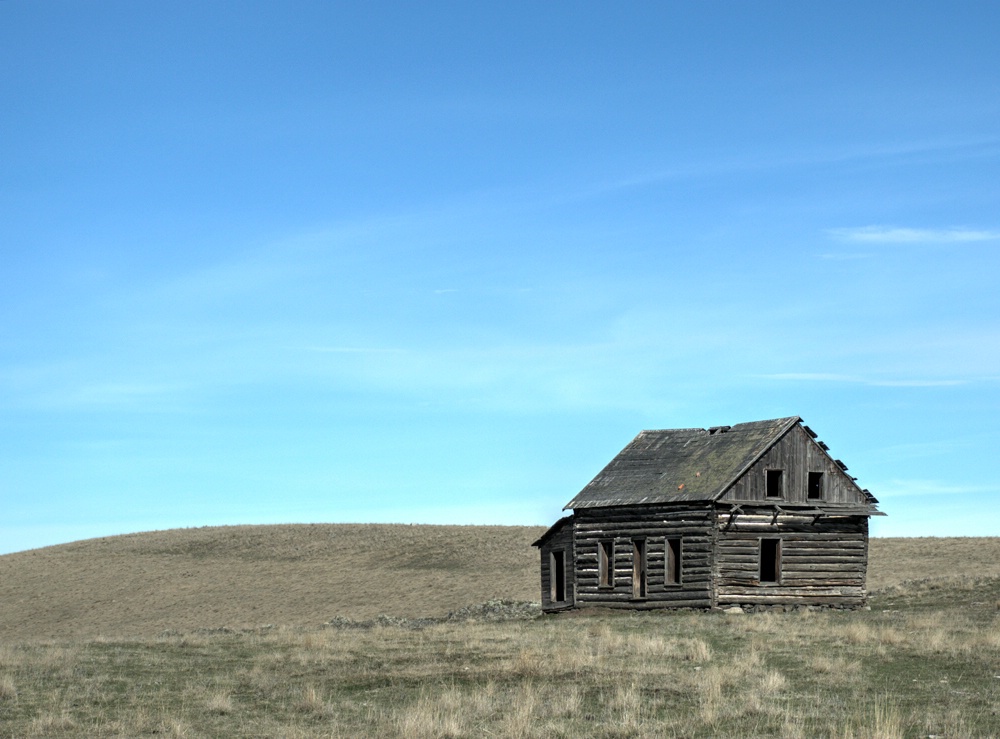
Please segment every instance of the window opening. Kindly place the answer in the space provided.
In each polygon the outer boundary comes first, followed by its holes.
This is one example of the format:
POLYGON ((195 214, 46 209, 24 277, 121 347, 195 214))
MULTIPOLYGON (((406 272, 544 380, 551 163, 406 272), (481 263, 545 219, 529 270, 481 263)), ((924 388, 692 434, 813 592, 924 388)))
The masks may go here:
POLYGON ((681 538, 667 538, 665 541, 665 584, 681 584, 681 538))
POLYGON ((818 500, 823 498, 823 472, 809 472, 807 484, 807 499, 814 500, 818 500))
POLYGON ((783 471, 779 469, 773 469, 771 470, 766 470, 766 489, 765 493, 767 498, 779 498, 783 497, 783 471))
POLYGON ((614 541, 601 541, 598 548, 599 566, 599 583, 600 587, 614 587, 614 541))
POLYGON ((759 582, 764 583, 780 583, 781 558, 781 544, 780 539, 760 539, 760 571, 759 582))
POLYGON ((550 574, 551 582, 551 600, 554 602, 561 602, 566 600, 565 566, 564 551, 555 551, 551 553, 551 570, 550 574))
POLYGON ((646 543, 644 539, 637 539, 632 541, 633 547, 633 598, 645 598, 647 594, 646 569, 646 543))

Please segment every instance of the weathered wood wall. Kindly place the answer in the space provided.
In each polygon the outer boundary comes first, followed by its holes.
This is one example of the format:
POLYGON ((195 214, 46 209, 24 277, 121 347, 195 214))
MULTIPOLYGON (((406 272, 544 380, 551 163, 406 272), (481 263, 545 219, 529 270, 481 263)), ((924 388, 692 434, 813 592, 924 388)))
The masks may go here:
POLYGON ((795 425, 722 496, 721 501, 765 501, 778 503, 813 504, 829 503, 846 504, 864 504, 867 500, 856 484, 805 431, 800 425, 795 425), (784 496, 780 499, 766 497, 765 474, 766 469, 782 469, 784 477, 784 496), (824 494, 822 500, 807 499, 807 478, 810 471, 824 473, 824 494))
MULTIPOLYGON (((542 601, 544 610, 592 606, 634 609, 695 607, 707 608, 737 605, 827 605, 858 608, 867 602, 868 517, 864 515, 850 515, 867 511, 868 497, 801 425, 794 425, 717 500, 580 508, 563 525, 556 525, 541 548, 542 601), (550 554, 556 549, 566 552, 566 600, 552 604, 550 554), (780 541, 780 563, 773 582, 761 578, 762 538, 780 541), (667 578, 668 540, 681 540, 681 579, 676 583, 667 578), (636 594, 634 541, 644 541, 646 585, 644 593, 636 594), (613 545, 613 582, 601 582, 601 542, 613 545), (782 470, 781 496, 767 496, 767 470, 782 470), (809 473, 822 473, 822 496, 808 497, 809 473)), ((763 559, 775 559, 773 542, 763 559)))
POLYGON ((559 610, 573 606, 575 601, 575 584, 576 580, 574 562, 575 561, 573 531, 573 519, 566 519, 564 524, 545 541, 540 548, 541 570, 541 601, 543 610, 559 610), (551 556, 553 551, 562 551, 564 554, 566 599, 562 602, 554 603, 551 598, 552 574, 550 570, 551 556))
POLYGON ((791 604, 857 607, 865 604, 868 540, 868 517, 820 518, 815 524, 812 517, 780 515, 775 519, 773 510, 746 507, 731 521, 732 513, 720 510, 716 567, 716 604, 721 607, 733 605, 787 605, 791 604), (781 540, 780 580, 776 583, 759 583, 761 538, 776 538, 781 540))
POLYGON ((713 516, 711 506, 644 506, 578 510, 575 515, 576 589, 576 606, 595 606, 628 608, 711 607, 713 516), (635 599, 633 591, 633 544, 634 539, 645 539, 647 566, 647 586, 645 599, 635 599), (665 584, 665 539, 681 538, 681 583, 665 584), (599 580, 599 542, 614 541, 614 581, 612 587, 601 587, 599 580))

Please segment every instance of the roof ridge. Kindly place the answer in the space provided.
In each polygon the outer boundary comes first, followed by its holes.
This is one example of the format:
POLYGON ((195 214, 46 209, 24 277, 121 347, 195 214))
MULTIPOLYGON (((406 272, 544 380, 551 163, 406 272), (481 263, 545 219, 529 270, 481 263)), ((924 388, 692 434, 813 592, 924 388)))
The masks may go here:
POLYGON ((770 419, 764 419, 753 421, 741 422, 730 425, 721 424, 716 426, 701 427, 659 428, 645 429, 641 430, 637 436, 652 433, 675 432, 685 432, 700 431, 707 432, 714 428, 728 428, 732 430, 744 427, 758 426, 779 423, 787 423, 792 421, 799 422, 802 420, 800 416, 789 416, 770 419))

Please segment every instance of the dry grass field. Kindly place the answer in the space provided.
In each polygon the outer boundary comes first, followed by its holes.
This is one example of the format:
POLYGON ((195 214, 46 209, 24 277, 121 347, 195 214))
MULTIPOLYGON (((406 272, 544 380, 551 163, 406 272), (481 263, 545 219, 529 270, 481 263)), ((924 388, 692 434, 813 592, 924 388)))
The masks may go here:
POLYGON ((536 599, 536 553, 528 546, 540 529, 491 527, 293 526, 200 529, 109 538, 0 557, 0 736, 197 737, 591 737, 1000 737, 1000 539, 884 539, 871 542, 872 610, 740 614, 675 612, 535 617, 512 607, 512 620, 369 620, 378 612, 410 617, 436 615, 491 598, 536 599))
POLYGON ((108 537, 0 556, 0 640, 110 636, 154 636, 165 629, 250 628, 271 624, 295 627, 320 625, 336 615, 364 620, 382 613, 407 617, 440 616, 458 607, 498 598, 537 600, 537 551, 529 545, 544 532, 544 527, 430 526, 358 524, 203 527, 108 537))

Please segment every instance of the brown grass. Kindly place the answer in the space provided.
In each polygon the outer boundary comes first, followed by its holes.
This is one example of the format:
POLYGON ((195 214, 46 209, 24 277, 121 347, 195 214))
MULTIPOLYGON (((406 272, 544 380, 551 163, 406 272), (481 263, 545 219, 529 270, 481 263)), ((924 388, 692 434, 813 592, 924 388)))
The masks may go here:
POLYGON ((952 579, 965 577, 1000 578, 1000 537, 914 537, 910 538, 872 538, 870 542, 868 587, 870 591, 896 586, 906 581, 930 579, 952 579))
POLYGON ((543 527, 358 525, 215 526, 108 537, 0 556, 0 640, 79 638, 103 635, 149 637, 167 630, 186 631, 222 628, 253 628, 269 624, 288 626, 319 625, 338 615, 356 619, 372 618, 381 613, 410 617, 439 616, 461 607, 501 597, 537 601, 538 552, 529 545, 544 531, 543 527))
MULTIPOLYGON (((595 613, 586 618, 547 618, 499 623, 467 621, 430 624, 419 630, 396 625, 367 628, 275 628, 259 632, 176 634, 150 639, 102 639, 8 645, 1 654, 0 675, 10 676, 12 698, 0 701, 0 734, 13 736, 174 737, 554 737, 854 737, 1000 737, 1000 642, 984 638, 1000 625, 991 604, 939 606, 917 599, 903 609, 844 612, 759 613, 742 615, 675 613, 595 613)), ((989 595, 1000 593, 1000 581, 991 582, 989 595)))
POLYGON ((17 697, 17 691, 16 686, 13 680, 10 676, 0 677, 0 701, 14 701, 17 697))
MULTIPOLYGON (((441 616, 452 610, 497 598, 538 601, 538 553, 529 545, 545 530, 540 527, 464 526, 414 526, 381 524, 208 527, 144 533, 102 538, 0 556, 0 642, 128 636, 151 638, 168 631, 183 632, 189 646, 205 639, 198 629, 252 629, 267 625, 291 628, 319 626, 336 616, 367 620, 381 613, 405 617, 441 616)), ((870 555, 869 590, 897 587, 907 581, 957 581, 973 573, 978 577, 1000 577, 1000 538, 872 539, 870 555)), ((676 652, 691 651, 695 661, 708 646, 673 642, 668 647, 676 652)), ((308 642, 296 652, 306 661, 320 645, 308 642)), ((624 645, 630 651, 666 649, 664 644, 624 645)), ((0 649, 0 671, 11 656, 0 649)), ((972 581, 967 583, 970 601, 977 597, 972 581)), ((878 636, 888 644, 894 636, 884 631, 878 636)), ((589 653, 575 656, 577 660, 594 659, 589 653)))

